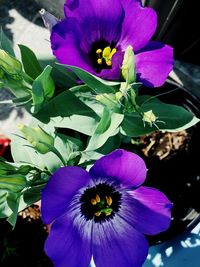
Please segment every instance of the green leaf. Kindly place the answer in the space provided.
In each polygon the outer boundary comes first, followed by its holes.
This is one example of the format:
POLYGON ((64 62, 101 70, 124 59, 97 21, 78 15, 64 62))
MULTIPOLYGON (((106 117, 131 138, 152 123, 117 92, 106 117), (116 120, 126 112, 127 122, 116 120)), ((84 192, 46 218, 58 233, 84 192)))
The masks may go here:
POLYGON ((27 184, 26 177, 22 175, 18 174, 15 174, 11 175, 0 175, 0 189, 12 190, 10 191, 14 192, 17 192, 22 190, 27 184))
POLYGON ((55 64, 53 64, 53 67, 52 76, 54 79, 56 84, 58 84, 61 88, 68 89, 66 88, 71 88, 77 85, 78 77, 71 71, 70 71, 65 67, 61 65, 55 64))
POLYGON ((22 60, 25 72, 32 78, 34 79, 38 77, 41 74, 42 70, 38 61, 37 58, 34 53, 31 49, 24 45, 19 45, 22 60))
POLYGON ((44 187, 45 187, 45 183, 43 184, 34 186, 24 192, 23 195, 20 200, 19 207, 19 211, 24 209, 29 206, 33 204, 41 199, 41 192, 44 187))
POLYGON ((2 49, 8 52, 11 56, 15 57, 15 53, 14 52, 12 43, 7 37, 3 31, 2 27, 0 27, 0 49, 2 49))
POLYGON ((0 175, 6 175, 16 171, 16 168, 4 160, 0 158, 0 175))
POLYGON ((95 134, 101 134, 105 132, 107 130, 111 123, 111 116, 109 110, 106 108, 105 107, 100 121, 95 132, 95 134))
POLYGON ((109 93, 115 92, 116 88, 119 88, 120 82, 115 82, 107 81, 95 76, 88 72, 84 70, 77 67, 68 65, 63 65, 70 69, 86 84, 96 93, 98 94, 109 93))
POLYGON ((64 128, 71 129, 89 136, 91 136, 94 132, 96 128, 98 122, 99 121, 89 116, 75 115, 73 115, 69 117, 63 117, 65 118, 59 117, 53 118, 50 123, 51 124, 55 127, 58 128, 64 128))
POLYGON ((89 151, 98 149, 99 148, 104 145, 107 140, 112 136, 116 135, 118 133, 120 124, 123 120, 124 116, 123 114, 113 113, 111 113, 110 116, 110 124, 108 128, 103 128, 106 130, 103 132, 101 132, 101 134, 98 133, 99 129, 99 125, 103 124, 102 123, 102 120, 100 121, 98 126, 97 127, 98 131, 93 134, 85 151, 89 151))
POLYGON ((50 75, 52 70, 52 67, 48 65, 43 71, 35 80, 33 83, 32 88, 33 101, 34 109, 34 113, 36 113, 42 108, 43 104, 49 100, 53 95, 55 90, 55 87, 54 82, 50 75))
POLYGON ((32 147, 31 149, 29 142, 25 139, 23 138, 19 135, 14 135, 12 136, 11 149, 11 153, 13 158, 15 162, 20 163, 27 163, 30 165, 36 166, 41 169, 44 169, 46 165, 45 164, 42 159, 40 154, 36 152, 32 147))
POLYGON ((9 196, 8 194, 7 202, 9 207, 12 211, 12 213, 7 219, 7 220, 13 227, 14 228, 16 224, 18 214, 19 206, 19 196, 16 194, 10 194, 9 196))
POLYGON ((140 103, 140 111, 143 113, 152 110, 156 117, 157 117, 157 121, 155 122, 156 126, 154 125, 150 126, 148 123, 144 123, 141 116, 136 112, 129 114, 125 114, 124 120, 121 126, 121 130, 122 134, 124 134, 128 136, 135 137, 150 133, 159 129, 162 130, 177 132, 177 131, 184 130, 196 124, 199 120, 190 112, 183 108, 184 107, 164 103, 155 98, 151 98, 150 96, 142 96, 137 98, 137 103, 140 103), (149 97, 149 101, 147 100, 149 97))
POLYGON ((3 189, 0 189, 0 218, 5 218, 10 216, 12 212, 7 203, 8 191, 3 189))
POLYGON ((40 110, 36 116, 38 119, 46 123, 50 121, 50 118, 61 117, 66 118, 64 117, 69 117, 76 114, 77 115, 88 116, 96 118, 98 118, 98 115, 90 108, 86 105, 80 100, 71 92, 69 90, 62 93, 55 97, 51 100, 40 110))
POLYGON ((109 137, 109 138, 103 146, 96 151, 102 154, 105 155, 120 147, 121 142, 121 138, 119 134, 117 134, 117 135, 109 137))
POLYGON ((81 85, 83 86, 77 86, 70 89, 70 91, 74 93, 82 102, 88 106, 93 110, 94 110, 100 117, 102 113, 104 108, 104 104, 103 106, 99 101, 96 100, 96 95, 92 90, 91 88, 86 85, 81 85))
POLYGON ((57 63, 55 57, 51 57, 53 58, 46 58, 39 59, 41 67, 44 68, 48 65, 52 66, 52 77, 56 85, 62 89, 66 90, 77 85, 78 77, 72 71, 67 69, 65 66, 58 64, 57 63))

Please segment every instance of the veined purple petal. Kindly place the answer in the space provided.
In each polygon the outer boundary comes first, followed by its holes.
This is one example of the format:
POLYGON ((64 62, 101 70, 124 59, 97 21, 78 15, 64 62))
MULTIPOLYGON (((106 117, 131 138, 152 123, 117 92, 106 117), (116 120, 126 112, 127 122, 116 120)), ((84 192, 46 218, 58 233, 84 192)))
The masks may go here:
POLYGON ((60 63, 65 64, 76 66, 84 69, 89 72, 94 73, 94 72, 90 64, 91 64, 87 54, 91 47, 88 43, 87 38, 83 38, 85 37, 83 33, 81 33, 79 24, 77 23, 76 19, 68 18, 56 24, 52 29, 51 38, 51 44, 53 53, 56 57, 60 63))
POLYGON ((42 204, 41 209, 43 222, 47 224, 51 223, 53 220, 65 213, 72 198, 78 191, 80 189, 88 184, 91 178, 87 171, 79 167, 62 167, 55 172, 50 178, 46 186, 42 192, 42 204))
POLYGON ((167 45, 163 44, 159 42, 150 42, 145 48, 138 52, 135 57, 136 59, 136 67, 137 79, 143 83, 145 85, 149 87, 158 87, 164 84, 165 81, 170 72, 173 68, 174 63, 173 54, 173 48, 167 45))
POLYGON ((121 67, 123 59, 123 53, 119 51, 120 52, 116 52, 112 58, 112 69, 103 69, 99 75, 98 76, 104 79, 109 80, 118 80, 120 79, 121 67))
POLYGON ((172 204, 169 200, 163 193, 156 189, 147 187, 140 187, 135 190, 128 192, 128 194, 123 196, 123 203, 120 210, 119 215, 132 225, 136 229, 140 232, 145 234, 152 235, 157 234, 163 231, 167 230, 170 225, 171 212, 172 204))
POLYGON ((92 252, 94 260, 96 267, 109 267, 113 266, 128 267, 141 267, 147 256, 148 250, 148 244, 145 238, 142 234, 138 232, 129 224, 117 215, 116 214, 112 221, 106 221, 102 223, 97 223, 93 224, 92 235, 92 252))
POLYGON ((122 28, 122 32, 121 37, 119 43, 121 45, 123 52, 130 44, 133 48, 134 52, 136 52, 145 46, 146 46, 149 41, 155 32, 157 25, 157 17, 156 13, 152 8, 146 7, 142 7, 141 2, 142 1, 134 0, 121 0, 121 2, 124 8, 125 12, 125 16, 122 28))
POLYGON ((77 210, 77 214, 73 217, 70 211, 61 217, 58 218, 53 224, 49 235, 46 241, 45 246, 45 251, 54 264, 55 267, 74 267, 76 266, 81 267, 88 267, 91 260, 92 255, 91 250, 91 240, 92 232, 91 234, 92 225, 91 221, 86 221, 81 218, 79 214, 79 210, 77 210))
POLYGON ((126 151, 122 149, 118 149, 105 156, 104 156, 98 160, 96 162, 90 170, 90 173, 92 177, 97 178, 113 178, 118 181, 124 186, 132 187, 136 187, 143 183, 146 177, 146 166, 144 161, 137 155, 133 153, 126 151))
POLYGON ((120 0, 83 0, 69 0, 71 1, 66 1, 64 10, 66 17, 73 17, 77 19, 82 26, 84 30, 87 30, 88 38, 92 38, 89 36, 92 35, 93 42, 104 38, 107 42, 118 41, 120 37, 122 24, 124 17, 124 11, 120 0))

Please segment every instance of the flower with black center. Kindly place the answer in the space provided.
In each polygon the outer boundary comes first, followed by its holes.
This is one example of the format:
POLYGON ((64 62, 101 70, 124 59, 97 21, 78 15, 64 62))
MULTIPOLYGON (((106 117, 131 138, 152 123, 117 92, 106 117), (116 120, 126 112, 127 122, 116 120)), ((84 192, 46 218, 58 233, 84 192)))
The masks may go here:
POLYGON ((148 7, 142 7, 141 0, 67 0, 64 7, 65 14, 65 18, 53 26, 51 36, 51 46, 54 54, 60 63, 76 66, 104 79, 113 80, 120 80, 122 62, 127 47, 132 47, 135 55, 135 61, 137 80, 150 87, 157 87, 162 85, 165 81, 174 64, 173 57, 173 49, 169 46, 162 43, 150 40, 155 32, 157 25, 157 16, 154 10, 148 7))
POLYGON ((142 265, 146 258, 148 251, 148 242, 143 234, 152 235, 162 232, 169 227, 172 204, 163 193, 153 188, 146 187, 140 185, 144 182, 146 175, 146 167, 144 161, 136 154, 120 149, 98 159, 89 172, 79 167, 62 167, 53 174, 42 193, 42 218, 44 223, 48 224, 52 223, 51 230, 45 244, 45 252, 51 259, 56 267, 88 267, 92 259, 97 267, 138 267, 142 265))

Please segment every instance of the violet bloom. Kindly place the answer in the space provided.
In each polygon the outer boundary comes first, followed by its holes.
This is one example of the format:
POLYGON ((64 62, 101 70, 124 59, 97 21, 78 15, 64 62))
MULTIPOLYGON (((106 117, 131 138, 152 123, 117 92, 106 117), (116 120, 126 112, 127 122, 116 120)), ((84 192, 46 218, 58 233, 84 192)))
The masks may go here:
POLYGON ((104 79, 113 80, 120 80, 121 67, 125 50, 129 45, 132 46, 135 54, 137 81, 140 81, 147 86, 154 87, 160 86, 165 82, 166 78, 173 67, 173 50, 170 46, 157 42, 149 42, 156 29, 157 23, 157 16, 155 12, 152 8, 143 8, 140 0, 67 0, 64 9, 66 18, 54 26, 52 30, 51 39, 52 50, 58 61, 62 63, 79 67, 104 79))
POLYGON ((144 182, 146 174, 146 167, 144 162, 138 155, 119 149, 99 159, 88 172, 80 167, 63 167, 57 170, 51 177, 46 187, 42 193, 42 216, 44 223, 49 224, 53 222, 50 233, 45 244, 45 249, 46 253, 51 259, 56 267, 88 267, 92 257, 97 267, 138 267, 142 265, 146 258, 148 251, 148 244, 143 234, 153 235, 165 230, 169 227, 170 221, 170 210, 172 206, 170 202, 164 194, 153 188, 139 186, 144 182))

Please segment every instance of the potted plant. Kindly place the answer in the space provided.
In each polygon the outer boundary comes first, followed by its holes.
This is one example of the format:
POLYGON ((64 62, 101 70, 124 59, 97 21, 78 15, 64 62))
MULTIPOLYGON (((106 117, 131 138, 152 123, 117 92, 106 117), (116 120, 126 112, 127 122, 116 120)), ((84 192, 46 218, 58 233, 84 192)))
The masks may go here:
POLYGON ((121 264, 121 266, 142 266, 147 255, 148 247, 144 234, 155 235, 169 228, 171 209, 173 218, 169 231, 148 240, 153 243, 171 238, 177 227, 188 225, 188 220, 185 224, 181 222, 194 206, 193 200, 187 203, 187 196, 196 196, 195 191, 199 183, 196 170, 193 166, 185 168, 194 171, 191 178, 185 176, 185 170, 177 163, 181 160, 195 164, 191 151, 195 146, 199 129, 196 125, 199 120, 198 107, 199 101, 182 88, 178 90, 168 85, 158 90, 154 88, 162 85, 173 67, 172 48, 161 43, 148 41, 156 28, 156 13, 151 9, 142 7, 138 1, 127 3, 116 1, 115 11, 107 9, 108 2, 101 6, 97 2, 89 9, 82 0, 79 4, 71 2, 65 4, 66 18, 60 21, 44 10, 40 13, 51 32, 51 47, 60 64, 52 64, 41 67, 35 54, 26 46, 20 44, 21 62, 16 58, 8 40, 2 34, 1 61, 1 83, 9 87, 15 96, 14 103, 25 107, 32 116, 32 123, 28 125, 18 124, 19 132, 12 139, 12 155, 15 163, 0 161, 4 172, 1 178, 1 194, 3 206, 1 210, 1 217, 7 217, 9 222, 14 226, 17 218, 17 213, 42 198, 42 215, 44 223, 48 225, 53 222, 45 247, 46 252, 56 266, 80 264, 86 266, 90 263, 99 266, 121 264), (130 8, 137 22, 141 20, 149 29, 138 30, 137 26, 130 27, 130 8), (126 252, 132 239, 137 240, 126 252), (122 254, 116 252, 119 248, 123 250, 122 254), (112 258, 110 248, 116 255, 112 258), (133 258, 132 250, 138 256, 133 258), (147 164, 148 174, 145 182, 147 164), (87 25, 89 32, 84 32, 87 25), (105 10, 110 16, 105 16, 105 10), (182 207, 183 200, 186 204, 182 207))

